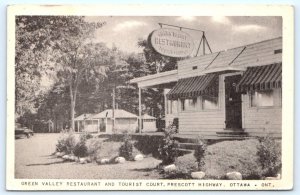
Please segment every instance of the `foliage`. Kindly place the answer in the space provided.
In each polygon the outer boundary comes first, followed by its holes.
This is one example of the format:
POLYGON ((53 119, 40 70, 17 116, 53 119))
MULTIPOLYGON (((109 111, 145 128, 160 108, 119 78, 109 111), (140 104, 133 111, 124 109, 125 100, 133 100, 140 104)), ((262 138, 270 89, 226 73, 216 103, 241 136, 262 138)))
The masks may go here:
POLYGON ((81 134, 80 135, 80 142, 85 142, 89 139, 93 138, 93 135, 89 133, 85 132, 81 134))
POLYGON ((191 179, 191 173, 195 171, 197 171, 198 167, 195 157, 191 154, 186 154, 188 155, 181 156, 176 159, 174 163, 176 167, 176 171, 170 173, 166 173, 165 177, 175 179, 191 179))
POLYGON ((174 135, 176 132, 176 128, 175 130, 174 126, 169 126, 164 132, 164 139, 163 137, 161 144, 160 142, 159 148, 160 158, 162 159, 162 163, 163 165, 167 165, 173 163, 175 163, 174 162, 178 155, 178 144, 176 140, 174 139, 174 135))
POLYGON ((89 156, 90 156, 92 160, 96 160, 100 157, 100 153, 102 148, 103 143, 99 138, 95 137, 96 138, 91 138, 86 141, 87 152, 89 156))
POLYGON ((133 143, 132 143, 130 135, 127 134, 127 132, 124 136, 124 140, 123 143, 119 149, 119 156, 121 156, 125 158, 127 160, 133 160, 133 143))
POLYGON ((177 60, 180 58, 176 58, 164 56, 155 51, 153 47, 151 45, 149 40, 141 40, 143 39, 139 40, 138 45, 143 48, 144 56, 145 54, 146 61, 150 67, 149 67, 152 72, 162 72, 176 69, 177 67, 177 60))
POLYGON ((80 134, 79 141, 76 145, 73 152, 75 156, 81 157, 85 157, 89 155, 89 151, 87 150, 89 150, 86 144, 87 140, 93 138, 93 136, 91 134, 87 133, 82 133, 84 134, 80 134))
POLYGON ((159 135, 148 135, 145 134, 145 135, 138 136, 135 138, 136 142, 134 144, 135 147, 144 154, 147 155, 151 154, 153 157, 158 158, 160 157, 159 150, 159 146, 162 141, 163 137, 159 135))
POLYGON ((207 146, 204 140, 200 138, 199 137, 197 144, 194 154, 194 158, 195 157, 198 164, 198 168, 200 171, 205 164, 204 157, 206 152, 207 146))
POLYGON ((252 179, 259 177, 259 173, 261 173, 261 166, 257 162, 258 158, 257 153, 257 145, 260 143, 255 139, 251 139, 247 140, 240 140, 224 141, 215 143, 207 146, 206 154, 204 157, 205 164, 201 170, 206 173, 207 177, 214 179, 221 179, 227 174, 225 173, 236 171, 240 172, 243 176, 243 178, 252 179))
POLYGON ((281 149, 280 144, 276 143, 276 141, 272 138, 268 136, 260 138, 259 139, 259 145, 257 146, 257 150, 258 160, 263 170, 264 176, 274 177, 278 174, 280 170, 282 165, 281 160, 281 149))
POLYGON ((74 134, 70 132, 71 133, 62 133, 58 140, 57 144, 56 145, 56 151, 59 152, 66 152, 64 153, 69 154, 73 153, 74 149, 76 145, 76 141, 75 136, 74 134))
POLYGON ((78 157, 84 157, 88 156, 88 150, 86 145, 85 142, 80 141, 75 145, 74 149, 73 154, 78 157))

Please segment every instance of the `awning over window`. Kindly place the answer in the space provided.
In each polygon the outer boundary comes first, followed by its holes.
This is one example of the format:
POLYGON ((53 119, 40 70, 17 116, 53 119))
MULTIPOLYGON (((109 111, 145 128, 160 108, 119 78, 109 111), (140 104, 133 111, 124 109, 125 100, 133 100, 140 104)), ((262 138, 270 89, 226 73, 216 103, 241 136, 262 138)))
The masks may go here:
POLYGON ((218 93, 218 75, 214 74, 209 74, 200 76, 181 79, 178 82, 169 92, 167 95, 167 99, 174 100, 180 98, 191 98, 199 96, 205 94, 214 94, 218 93))
POLYGON ((243 92, 247 91, 258 90, 265 90, 277 88, 281 88, 282 80, 282 66, 281 62, 276 64, 268 65, 264 66, 250 67, 246 70, 238 85, 237 86, 237 91, 243 92))

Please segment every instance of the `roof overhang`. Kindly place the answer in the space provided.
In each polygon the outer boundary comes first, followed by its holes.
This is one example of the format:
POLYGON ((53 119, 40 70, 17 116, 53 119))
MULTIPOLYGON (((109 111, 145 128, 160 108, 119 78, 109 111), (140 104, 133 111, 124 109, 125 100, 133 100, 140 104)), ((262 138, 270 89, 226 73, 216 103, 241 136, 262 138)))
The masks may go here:
POLYGON ((178 71, 176 70, 170 70, 172 71, 168 71, 155 74, 137 78, 130 80, 130 83, 137 83, 137 84, 139 88, 144 88, 157 87, 160 85, 164 85, 170 83, 177 82, 178 80, 178 71))
POLYGON ((221 72, 236 71, 246 71, 247 68, 245 67, 235 67, 227 66, 225 67, 221 67, 210 69, 204 70, 200 73, 204 74, 213 73, 221 72))

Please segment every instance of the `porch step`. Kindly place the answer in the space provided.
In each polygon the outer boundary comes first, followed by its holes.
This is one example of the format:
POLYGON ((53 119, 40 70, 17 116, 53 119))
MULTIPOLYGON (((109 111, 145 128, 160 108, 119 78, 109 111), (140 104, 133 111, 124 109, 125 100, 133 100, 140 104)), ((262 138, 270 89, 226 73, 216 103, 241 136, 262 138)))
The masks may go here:
POLYGON ((183 155, 192 153, 194 150, 187 149, 183 149, 179 147, 178 150, 178 154, 179 156, 183 156, 183 155))
POLYGON ((193 150, 198 149, 196 148, 200 145, 196 143, 179 143, 179 146, 178 147, 182 149, 193 150))
POLYGON ((174 136, 174 139, 180 143, 190 143, 194 144, 198 143, 198 140, 195 135, 195 139, 194 136, 185 136, 187 137, 183 136, 178 137, 180 136, 174 136))
POLYGON ((248 137, 249 137, 248 133, 243 130, 239 129, 238 130, 232 129, 225 129, 222 131, 216 132, 217 136, 220 137, 225 138, 238 139, 242 139, 248 137))

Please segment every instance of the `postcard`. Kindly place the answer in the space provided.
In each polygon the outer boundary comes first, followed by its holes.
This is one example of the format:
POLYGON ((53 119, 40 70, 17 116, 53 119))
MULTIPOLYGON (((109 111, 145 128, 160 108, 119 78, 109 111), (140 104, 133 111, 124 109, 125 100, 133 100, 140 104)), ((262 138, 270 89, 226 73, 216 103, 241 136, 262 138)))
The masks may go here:
POLYGON ((294 10, 292 6, 282 5, 203 5, 197 4, 175 5, 170 4, 152 5, 10 5, 7 9, 7 130, 6 190, 51 190, 154 190, 291 190, 293 186, 294 93, 294 10))

